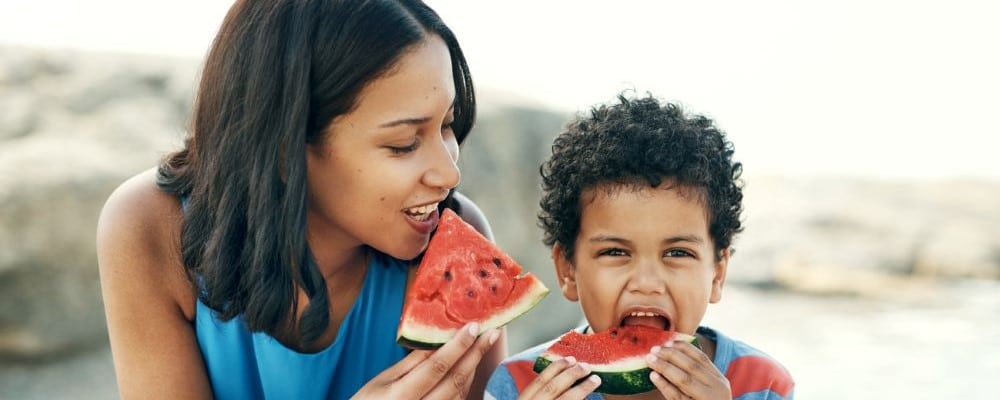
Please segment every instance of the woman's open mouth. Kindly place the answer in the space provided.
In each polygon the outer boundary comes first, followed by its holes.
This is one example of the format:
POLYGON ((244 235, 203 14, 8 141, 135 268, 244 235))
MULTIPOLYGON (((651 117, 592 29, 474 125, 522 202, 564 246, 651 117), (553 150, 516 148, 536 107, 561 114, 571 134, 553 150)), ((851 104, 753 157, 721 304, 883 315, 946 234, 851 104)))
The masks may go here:
POLYGON ((439 214, 437 209, 439 202, 403 209, 402 211, 405 216, 408 223, 420 234, 428 234, 436 227, 439 219, 439 214))

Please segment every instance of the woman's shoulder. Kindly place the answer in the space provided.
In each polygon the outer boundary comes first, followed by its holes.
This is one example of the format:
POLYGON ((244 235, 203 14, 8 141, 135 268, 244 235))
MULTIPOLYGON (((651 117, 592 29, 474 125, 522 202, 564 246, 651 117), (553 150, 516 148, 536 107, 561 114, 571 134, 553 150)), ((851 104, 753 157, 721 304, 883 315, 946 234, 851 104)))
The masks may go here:
POLYGON ((102 285, 108 285, 110 290, 106 290, 106 297, 119 293, 141 294, 145 298, 152 301, 173 301, 182 309, 189 320, 193 318, 196 294, 184 270, 181 256, 180 235, 183 218, 180 202, 177 197, 160 189, 156 184, 156 168, 151 168, 132 177, 115 189, 106 202, 100 214, 97 232, 98 261, 102 277, 102 285))
POLYGON ((453 196, 459 207, 459 214, 463 220, 472 226, 490 241, 494 240, 493 234, 489 222, 481 210, 470 198, 455 190, 453 196))

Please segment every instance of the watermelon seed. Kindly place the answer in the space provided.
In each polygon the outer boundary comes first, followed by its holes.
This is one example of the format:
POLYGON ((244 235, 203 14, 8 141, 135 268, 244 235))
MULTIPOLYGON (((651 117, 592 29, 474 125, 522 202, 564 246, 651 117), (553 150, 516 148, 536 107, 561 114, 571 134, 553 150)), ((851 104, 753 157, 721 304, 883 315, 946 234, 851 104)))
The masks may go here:
POLYGON ((617 329, 612 329, 610 332, 611 336, 617 336, 617 329))
POLYGON ((492 260, 494 264, 495 264, 497 268, 501 268, 502 267, 501 262, 502 261, 498 258, 494 257, 492 260))
POLYGON ((490 289, 493 294, 497 294, 497 290, 498 290, 496 285, 491 285, 490 289))
POLYGON ((484 269, 480 269, 479 271, 479 275, 481 278, 485 278, 489 275, 488 274, 484 269))
POLYGON ((631 341, 633 344, 637 344, 638 340, 639 339, 635 336, 633 336, 631 337, 631 341))
POLYGON ((449 272, 451 271, 445 271, 444 274, 444 279, 448 281, 450 281, 452 278, 452 274, 449 272))
POLYGON ((475 292, 473 290, 469 289, 466 294, 467 294, 468 297, 473 298, 475 297, 475 292))

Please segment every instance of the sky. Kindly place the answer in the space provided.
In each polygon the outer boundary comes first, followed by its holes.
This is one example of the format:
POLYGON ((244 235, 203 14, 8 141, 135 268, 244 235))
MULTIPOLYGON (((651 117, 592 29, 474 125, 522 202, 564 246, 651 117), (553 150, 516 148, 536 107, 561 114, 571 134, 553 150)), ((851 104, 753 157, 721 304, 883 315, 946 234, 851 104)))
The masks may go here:
MULTIPOLYGON (((1000 181, 996 152, 1000 146, 1000 63, 1000 3, 989 1, 916 1, 843 0, 834 2, 746 1, 427 0, 442 16, 459 38, 478 87, 504 90, 532 103, 567 112, 580 112, 597 103, 609 102, 620 91, 629 90, 680 103, 692 112, 711 116, 730 136, 747 173, 801 175, 848 175, 878 178, 981 178, 1000 181)), ((218 0, 130 1, 124 0, 0 0, 0 44, 168 55, 201 58, 232 1, 218 0)))

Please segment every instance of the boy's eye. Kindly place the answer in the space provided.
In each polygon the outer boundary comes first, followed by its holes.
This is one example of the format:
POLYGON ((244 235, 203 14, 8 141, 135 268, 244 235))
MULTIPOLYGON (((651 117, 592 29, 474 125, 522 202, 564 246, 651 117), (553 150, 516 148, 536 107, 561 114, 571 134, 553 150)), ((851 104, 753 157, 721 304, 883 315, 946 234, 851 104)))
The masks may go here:
POLYGON ((419 145, 419 140, 414 140, 411 144, 403 146, 386 146, 386 148, 390 150, 393 154, 398 155, 409 153, 417 149, 419 145))
POLYGON ((622 257, 628 255, 626 251, 622 249, 618 248, 612 248, 608 249, 601 250, 598 254, 598 256, 622 257))
POLYGON ((693 257, 693 255, 689 252, 685 250, 679 249, 669 249, 671 250, 667 250, 664 254, 664 257, 693 257))

